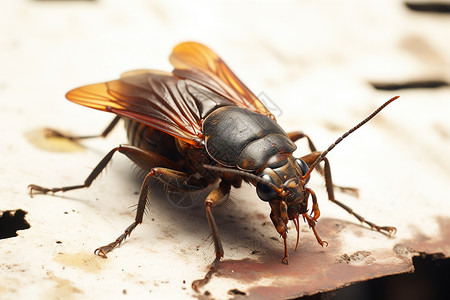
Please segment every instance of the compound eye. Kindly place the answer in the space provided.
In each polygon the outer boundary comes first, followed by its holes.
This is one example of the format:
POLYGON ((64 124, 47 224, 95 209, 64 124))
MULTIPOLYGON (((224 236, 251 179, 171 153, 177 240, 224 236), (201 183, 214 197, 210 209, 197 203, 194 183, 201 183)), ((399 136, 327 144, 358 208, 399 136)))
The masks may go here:
POLYGON ((300 168, 302 172, 302 175, 305 175, 309 170, 309 166, 301 159, 296 159, 296 162, 297 164, 300 168))
MULTIPOLYGON (((272 200, 276 198, 278 194, 278 192, 269 185, 264 183, 265 182, 259 181, 261 182, 258 182, 256 187, 257 193, 260 199, 267 202, 272 200)), ((272 179, 268 174, 264 174, 261 178, 262 178, 266 181, 272 184, 274 184, 274 183, 272 179)))
MULTIPOLYGON (((302 172, 302 175, 304 175, 309 171, 309 167, 303 160, 298 158, 297 160, 296 158, 296 162, 297 164, 300 168, 302 172)), ((305 183, 308 183, 310 178, 309 177, 305 179, 305 183)))

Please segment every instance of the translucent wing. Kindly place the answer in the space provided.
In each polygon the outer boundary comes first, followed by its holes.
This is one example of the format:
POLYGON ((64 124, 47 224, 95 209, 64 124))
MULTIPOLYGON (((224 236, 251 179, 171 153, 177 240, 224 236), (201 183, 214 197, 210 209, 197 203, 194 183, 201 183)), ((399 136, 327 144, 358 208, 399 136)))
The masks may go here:
POLYGON ((202 92, 202 87, 175 77, 171 73, 149 70, 138 70, 126 73, 118 80, 84 86, 70 91, 65 95, 69 100, 88 107, 110 112, 140 122, 174 136, 198 147, 202 147, 203 136, 201 130, 202 112, 198 102, 192 95, 193 90, 202 92))
POLYGON ((217 54, 207 47, 201 44, 194 42, 185 42, 176 46, 170 56, 170 61, 175 68, 173 72, 176 76, 191 80, 208 87, 220 94, 226 96, 237 105, 243 107, 249 108, 256 112, 267 115, 274 118, 270 112, 258 98, 240 81, 217 54))
POLYGON ((256 96, 240 81, 214 52, 205 46, 194 42, 186 42, 175 47, 169 59, 175 67, 174 71, 170 73, 152 70, 136 70, 125 73, 117 80, 84 86, 70 91, 65 96, 71 101, 92 108, 114 113, 150 126, 173 136, 197 147, 203 147, 202 122, 210 112, 221 106, 236 106, 245 107, 274 118, 268 110, 256 96))

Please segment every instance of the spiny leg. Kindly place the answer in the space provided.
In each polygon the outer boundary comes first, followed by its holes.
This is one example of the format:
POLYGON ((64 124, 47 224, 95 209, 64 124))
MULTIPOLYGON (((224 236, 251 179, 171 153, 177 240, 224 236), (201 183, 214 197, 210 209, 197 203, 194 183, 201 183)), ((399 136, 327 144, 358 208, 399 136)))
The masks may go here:
POLYGON ((203 183, 189 174, 165 168, 153 168, 146 176, 142 184, 139 197, 135 220, 131 225, 126 228, 124 232, 113 242, 107 245, 97 248, 94 253, 106 258, 106 254, 118 246, 128 237, 138 224, 142 223, 142 220, 149 197, 150 178, 154 178, 165 184, 171 185, 172 187, 176 188, 180 191, 189 191, 202 189, 206 187, 203 183))
MULTIPOLYGON (((330 165, 329 160, 325 157, 323 158, 324 164, 324 170, 325 184, 328 196, 328 199, 342 208, 355 217, 361 222, 369 225, 372 229, 391 235, 395 234, 397 230, 395 227, 387 226, 379 226, 367 220, 363 217, 352 210, 352 209, 341 202, 335 199, 332 180, 330 165)), ((308 160, 312 158, 313 161, 322 153, 318 152, 310 153, 308 160)))
POLYGON ((221 200, 228 196, 230 192, 231 188, 231 184, 228 182, 222 180, 219 186, 210 193, 207 197, 204 204, 205 204, 206 215, 210 229, 212 238, 214 243, 215 251, 216 256, 208 271, 203 279, 196 280, 192 283, 192 287, 196 292, 201 287, 208 283, 212 276, 218 268, 218 264, 224 253, 222 245, 220 239, 218 228, 215 222, 211 209, 221 203, 221 200))
POLYGON ((46 129, 45 133, 47 137, 55 137, 67 139, 73 141, 77 141, 77 140, 94 138, 101 137, 106 137, 112 130, 116 125, 120 119, 122 117, 118 116, 117 115, 102 133, 98 135, 80 136, 78 136, 68 135, 61 132, 53 129, 47 128, 46 129))
MULTIPOLYGON (((296 131, 288 133, 289 138, 294 142, 303 138, 306 138, 309 147, 312 153, 317 152, 317 150, 315 146, 310 137, 303 132, 301 131, 296 131)), ((333 184, 334 188, 338 189, 343 192, 346 193, 354 195, 356 197, 358 197, 358 189, 356 188, 350 187, 346 187, 334 185, 333 184)), ((324 173, 323 167, 320 165, 318 165, 314 168, 323 176, 325 176, 324 173)), ((309 166, 313 161, 310 163, 306 162, 309 166)))
MULTIPOLYGON (((150 179, 155 178, 163 182, 172 181, 179 181, 183 179, 187 181, 189 180, 189 174, 184 173, 169 169, 163 168, 153 168, 146 176, 142 184, 140 192, 139 197, 135 219, 133 223, 125 229, 124 233, 121 234, 116 240, 109 244, 98 248, 94 252, 94 253, 105 258, 107 257, 106 254, 121 244, 142 221, 145 210, 149 197, 149 193, 150 179)), ((186 187, 192 188, 195 183, 191 182, 187 182, 186 187)))
MULTIPOLYGON (((135 221, 129 226, 125 230, 115 241, 105 246, 98 248, 94 251, 98 255, 106 258, 106 254, 121 244, 142 221, 148 197, 150 178, 154 177, 164 183, 169 184, 182 190, 200 189, 205 187, 199 181, 188 174, 162 167, 153 167, 146 176, 142 185, 138 203, 135 221)), ((169 166, 174 166, 174 163, 170 161, 158 154, 150 151, 143 150, 134 146, 122 145, 113 149, 104 157, 87 178, 84 184, 57 188, 46 188, 35 185, 29 185, 31 195, 35 192, 43 193, 65 191, 89 187, 91 184, 106 166, 114 154, 118 151, 126 156, 140 167, 148 167, 154 165, 169 166)))
POLYGON ((87 178, 84 183, 84 184, 69 186, 53 188, 47 188, 34 184, 30 184, 28 187, 30 191, 30 196, 33 197, 33 195, 37 193, 44 194, 49 193, 64 192, 77 189, 85 188, 89 187, 110 161, 114 153, 118 151, 120 147, 116 147, 109 152, 98 164, 93 170, 87 178))
POLYGON ((53 188, 47 188, 37 185, 31 183, 28 187, 30 190, 30 195, 32 196, 37 193, 43 193, 41 194, 61 192, 89 187, 92 183, 105 168, 111 160, 113 155, 118 151, 131 159, 135 163, 140 166, 144 166, 152 168, 157 166, 162 167, 174 167, 174 164, 165 158, 158 154, 153 152, 144 150, 130 145, 121 145, 113 149, 100 161, 87 178, 84 183, 85 184, 53 188))

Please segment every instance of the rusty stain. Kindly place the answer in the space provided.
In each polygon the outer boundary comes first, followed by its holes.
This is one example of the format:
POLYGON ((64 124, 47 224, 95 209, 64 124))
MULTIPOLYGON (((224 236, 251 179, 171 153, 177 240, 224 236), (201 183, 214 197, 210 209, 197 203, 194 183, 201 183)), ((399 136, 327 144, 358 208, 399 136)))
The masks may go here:
POLYGON ((257 259, 227 260, 223 261, 217 275, 219 277, 231 278, 251 286, 246 292, 249 299, 269 299, 274 297, 283 298, 298 297, 304 295, 317 293, 318 291, 331 290, 356 282, 382 276, 388 274, 393 274, 411 271, 411 267, 395 256, 394 252, 373 253, 361 250, 347 256, 349 261, 338 261, 342 257, 341 242, 336 232, 342 230, 342 225, 336 226, 342 222, 337 220, 322 218, 318 227, 322 236, 327 237, 330 243, 330 247, 323 249, 317 246, 312 234, 303 234, 298 251, 291 251, 289 265, 284 265, 278 260, 274 259, 274 251, 262 251, 257 255, 253 255, 257 259), (374 257, 381 257, 380 262, 374 257))
POLYGON ((354 265, 346 263, 335 263, 331 257, 322 253, 318 253, 314 255, 305 255, 305 259, 287 266, 273 261, 258 262, 247 259, 236 261, 225 260, 219 276, 230 277, 249 284, 255 285, 247 291, 247 295, 252 299, 270 299, 275 295, 279 298, 284 298, 297 297, 309 294, 313 294, 319 291, 332 290, 349 284, 355 282, 362 281, 382 276, 386 274, 393 274, 406 272, 411 270, 400 264, 380 264, 376 262, 370 265, 354 265), (265 279, 270 279, 269 283, 264 285, 259 285, 258 282, 265 279))
POLYGON ((83 271, 89 273, 98 273, 102 270, 102 266, 106 261, 103 259, 93 255, 90 253, 78 253, 74 254, 64 253, 59 253, 54 257, 54 261, 55 261, 65 266, 72 267, 83 271))
POLYGON ((274 297, 281 298, 291 298, 314 294, 320 291, 330 291, 354 283, 383 276, 409 272, 413 272, 412 256, 421 252, 433 253, 441 252, 448 256, 450 251, 450 217, 435 217, 440 229, 437 238, 431 238, 418 230, 413 239, 403 241, 395 245, 391 252, 381 252, 357 251, 352 254, 342 254, 339 240, 331 233, 336 230, 336 220, 330 219, 321 219, 321 229, 324 236, 328 236, 332 246, 328 249, 314 248, 314 245, 305 234, 305 240, 302 247, 291 255, 290 263, 286 266, 273 259, 273 253, 257 255, 258 259, 226 260, 222 262, 218 277, 232 278, 238 281, 250 285, 249 289, 245 291, 247 299, 270 299, 274 297))
POLYGON ((56 137, 47 137, 46 134, 47 128, 39 128, 37 129, 31 130, 24 133, 25 136, 29 143, 38 148, 44 150, 54 152, 71 152, 84 151, 85 147, 81 144, 67 139, 56 137))

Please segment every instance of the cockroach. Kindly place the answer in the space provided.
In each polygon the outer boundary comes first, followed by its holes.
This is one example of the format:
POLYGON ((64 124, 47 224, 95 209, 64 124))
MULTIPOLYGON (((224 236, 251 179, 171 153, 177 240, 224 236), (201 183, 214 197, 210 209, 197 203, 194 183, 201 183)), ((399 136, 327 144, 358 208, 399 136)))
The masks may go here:
MULTIPOLYGON (((303 218, 312 230, 319 244, 326 247, 327 243, 321 239, 315 228, 320 212, 316 194, 307 185, 312 171, 316 169, 324 176, 328 199, 373 229, 390 235, 397 231, 394 227, 377 225, 367 220, 339 201, 335 197, 329 162, 326 155, 345 138, 370 120, 386 106, 398 98, 394 97, 382 105, 360 123, 345 133, 323 152, 317 150, 309 136, 300 131, 286 133, 278 124, 275 118, 265 106, 234 74, 217 54, 204 45, 193 42, 185 42, 175 46, 169 60, 174 67, 172 73, 152 70, 137 70, 124 73, 120 79, 76 88, 66 93, 66 98, 73 102, 92 108, 117 114, 113 121, 100 136, 106 136, 120 119, 124 119, 130 144, 123 144, 111 150, 92 171, 83 184, 56 188, 47 188, 37 185, 29 185, 30 194, 63 192, 89 187, 117 152, 125 155, 146 173, 140 191, 135 219, 115 241, 96 249, 94 253, 106 258, 106 254, 121 244, 143 220, 143 216, 147 205, 150 181, 155 179, 171 189, 183 193, 204 190, 216 184, 204 201, 206 215, 215 249, 215 257, 205 277, 192 283, 195 290, 209 281, 224 254, 218 229, 211 210, 229 196, 232 187, 239 188, 243 181, 255 186, 258 197, 269 204, 271 209, 270 218, 284 242, 284 255, 281 262, 288 265, 287 224, 291 219, 297 230, 297 248, 299 236, 299 216, 303 218), (295 142, 301 139, 307 139, 311 153, 299 158, 292 156, 297 147, 295 142), (308 198, 312 199, 311 212, 308 213, 308 198)), ((73 140, 97 137, 93 136, 74 137, 52 130, 51 134, 73 140)))

